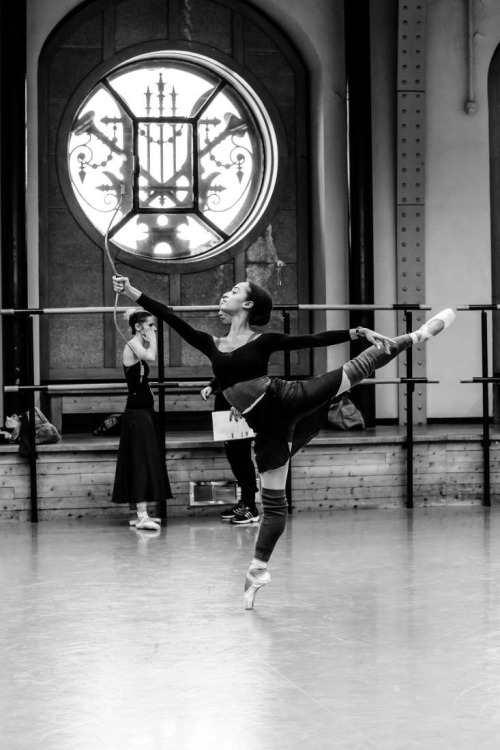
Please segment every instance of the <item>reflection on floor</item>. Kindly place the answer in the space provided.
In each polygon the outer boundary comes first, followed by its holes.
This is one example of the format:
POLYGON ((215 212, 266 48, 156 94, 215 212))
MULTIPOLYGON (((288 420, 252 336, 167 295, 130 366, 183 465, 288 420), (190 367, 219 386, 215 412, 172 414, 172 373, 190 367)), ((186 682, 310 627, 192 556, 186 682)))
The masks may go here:
POLYGON ((0 578, 2 613, 0 621, 0 743, 2 750, 305 750, 379 748, 383 750, 497 749, 500 726, 500 518, 498 510, 448 508, 407 511, 349 511, 293 516, 270 566, 274 581, 257 595, 255 611, 244 611, 241 597, 245 570, 252 553, 257 527, 234 527, 209 519, 174 520, 157 535, 128 529, 127 522, 98 520, 31 524, 0 523, 0 578))

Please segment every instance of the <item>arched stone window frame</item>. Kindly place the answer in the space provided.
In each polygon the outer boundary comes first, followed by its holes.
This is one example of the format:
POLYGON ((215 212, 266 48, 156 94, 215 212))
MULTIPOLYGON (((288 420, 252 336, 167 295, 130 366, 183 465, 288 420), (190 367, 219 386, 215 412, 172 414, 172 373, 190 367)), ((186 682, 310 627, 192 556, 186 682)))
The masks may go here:
POLYGON ((124 65, 147 58, 171 60, 199 60, 207 66, 220 66, 220 76, 226 73, 240 80, 247 93, 246 104, 254 100, 254 110, 259 108, 261 134, 268 142, 264 158, 273 160, 273 165, 266 164, 266 170, 270 165, 272 188, 270 194, 264 197, 264 206, 247 231, 237 233, 237 238, 225 249, 180 260, 162 260, 131 254, 109 242, 109 246, 115 259, 131 267, 157 273, 191 273, 213 267, 229 260, 254 241, 264 231, 280 202, 286 178, 287 143, 281 118, 273 101, 257 78, 235 62, 233 58, 203 44, 178 42, 169 44, 153 42, 144 42, 123 50, 107 59, 80 83, 67 105, 59 129, 57 147, 58 174, 63 194, 70 210, 89 237, 100 247, 104 247, 104 236, 89 220, 76 200, 71 184, 68 167, 68 139, 75 114, 86 97, 101 80, 124 65))

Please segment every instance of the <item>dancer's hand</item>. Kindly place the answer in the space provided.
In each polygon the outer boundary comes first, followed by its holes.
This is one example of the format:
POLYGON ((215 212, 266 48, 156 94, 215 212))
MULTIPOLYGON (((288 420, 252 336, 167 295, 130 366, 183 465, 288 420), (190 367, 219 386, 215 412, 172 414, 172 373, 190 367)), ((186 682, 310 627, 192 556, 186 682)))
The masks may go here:
POLYGON ((200 391, 200 395, 203 401, 207 401, 208 398, 212 395, 213 391, 211 386, 209 385, 204 388, 200 391))
POLYGON ((113 288, 116 293, 121 293, 133 300, 137 300, 141 293, 140 291, 136 289, 131 285, 128 277, 122 276, 113 276, 113 288))
POLYGON ((130 282, 128 277, 120 276, 112 276, 113 283, 113 287, 114 291, 118 293, 122 293, 126 294, 128 288, 130 288, 130 282))
POLYGON ((231 407, 230 412, 230 421, 233 421, 231 420, 237 421, 242 418, 241 414, 235 407, 231 407))
POLYGON ((150 325, 152 326, 143 329, 142 334, 144 341, 150 344, 156 342, 156 328, 154 324, 150 325))
POLYGON ((383 348, 386 353, 390 354, 390 345, 395 343, 393 339, 367 328, 361 327, 357 329, 359 338, 366 338, 367 341, 378 348, 383 348))

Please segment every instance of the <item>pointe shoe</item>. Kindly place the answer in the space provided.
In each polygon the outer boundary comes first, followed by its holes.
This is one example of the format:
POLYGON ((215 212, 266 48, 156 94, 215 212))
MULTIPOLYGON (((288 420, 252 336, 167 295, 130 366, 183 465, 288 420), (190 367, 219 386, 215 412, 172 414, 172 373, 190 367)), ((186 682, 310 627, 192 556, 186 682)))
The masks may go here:
MULTIPOLYGON (((136 516, 135 518, 131 518, 129 521, 129 525, 132 527, 137 527, 139 520, 136 516)), ((149 517, 150 516, 146 517, 151 521, 159 525, 161 524, 161 518, 149 517)))
POLYGON ((160 525, 153 519, 146 515, 144 518, 138 519, 135 527, 137 530, 160 531, 160 525))
POLYGON ((271 577, 269 571, 266 569, 251 568, 247 573, 245 585, 244 598, 245 610, 253 609, 255 596, 258 590, 265 585, 271 582, 271 577))
POLYGON ((416 332, 419 338, 419 341, 425 341, 435 336, 447 328, 452 324, 456 317, 455 313, 451 308, 447 308, 425 322, 416 332))

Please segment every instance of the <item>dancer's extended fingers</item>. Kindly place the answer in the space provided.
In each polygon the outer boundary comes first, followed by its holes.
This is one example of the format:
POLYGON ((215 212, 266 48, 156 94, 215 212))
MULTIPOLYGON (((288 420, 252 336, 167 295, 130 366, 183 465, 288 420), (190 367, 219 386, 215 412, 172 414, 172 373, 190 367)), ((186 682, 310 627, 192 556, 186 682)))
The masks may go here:
POLYGON ((390 347, 390 345, 395 343, 394 339, 388 337, 382 334, 376 332, 369 329, 365 329, 365 336, 368 341, 374 345, 381 345, 385 347, 390 347))
POLYGON ((375 337, 377 341, 377 346, 384 349, 387 354, 391 354, 391 344, 395 343, 393 339, 380 334, 376 334, 375 337))

